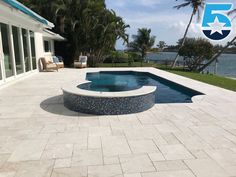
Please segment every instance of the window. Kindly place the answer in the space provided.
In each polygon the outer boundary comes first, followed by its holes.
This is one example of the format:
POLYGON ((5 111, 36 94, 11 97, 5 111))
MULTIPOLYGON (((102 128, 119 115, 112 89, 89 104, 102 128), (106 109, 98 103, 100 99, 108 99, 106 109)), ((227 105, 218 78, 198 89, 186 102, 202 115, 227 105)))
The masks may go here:
POLYGON ((1 32, 2 42, 3 51, 4 57, 5 73, 7 78, 13 76, 13 66, 12 59, 10 54, 9 39, 9 35, 8 31, 9 29, 7 25, 2 23, 0 23, 1 32))
POLYGON ((46 40, 44 40, 44 51, 47 52, 51 52, 51 49, 50 42, 46 40))
POLYGON ((23 46, 24 50, 25 64, 25 68, 26 72, 31 70, 30 57, 28 51, 29 49, 27 41, 28 34, 27 36, 27 31, 26 29, 22 29, 23 46))
POLYGON ((36 53, 35 50, 35 41, 34 32, 32 31, 30 31, 30 35, 31 47, 32 60, 33 70, 37 69, 36 53))
POLYGON ((12 26, 13 41, 14 45, 15 60, 16 66, 16 70, 17 74, 19 74, 23 73, 23 64, 21 58, 20 48, 19 37, 18 28, 14 26, 12 26))
MULTIPOLYGON (((4 58, 2 51, 3 53, 1 46, 2 48, 2 44, 0 43, 0 82, 3 78, 2 73, 3 72, 2 69, 2 60, 4 59, 3 56, 4 58)), ((1 24, 0 26, 0 36, 1 34, 1 24)), ((0 41, 1 41, 1 35, 0 37, 0 41)))
MULTIPOLYGON (((0 64, 0 82, 3 78, 2 77, 2 73, 1 62, 0 64)), ((0 60, 1 60, 1 59, 0 58, 0 60)))

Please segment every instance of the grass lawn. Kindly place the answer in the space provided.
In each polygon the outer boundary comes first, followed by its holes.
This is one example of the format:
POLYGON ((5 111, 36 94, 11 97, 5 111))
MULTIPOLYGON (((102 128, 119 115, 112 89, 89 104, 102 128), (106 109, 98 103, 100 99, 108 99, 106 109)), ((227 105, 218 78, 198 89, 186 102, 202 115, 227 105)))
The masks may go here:
POLYGON ((190 72, 180 71, 170 70, 166 70, 166 71, 186 77, 196 80, 213 85, 230 90, 235 91, 236 91, 236 80, 215 75, 205 74, 196 73, 190 72))
MULTIPOLYGON (((130 66, 127 64, 129 63, 115 63, 117 64, 113 63, 104 63, 98 64, 98 67, 137 67, 141 67, 141 62, 140 64, 140 62, 135 62, 130 66)), ((157 64, 156 64, 152 62, 148 63, 143 63, 143 64, 142 66, 145 67, 157 67, 157 64)))
MULTIPOLYGON (((152 62, 148 63, 143 63, 143 67, 155 67, 159 69, 162 69, 169 72, 179 75, 196 80, 209 84, 223 88, 234 91, 236 91, 236 80, 231 79, 219 76, 208 74, 203 74, 191 72, 182 71, 181 69, 175 70, 170 69, 166 68, 166 66, 156 64, 152 62)), ((118 64, 107 63, 99 64, 98 67, 140 67, 141 65, 141 63, 140 62, 136 62, 129 66, 128 63, 116 63, 118 64)))

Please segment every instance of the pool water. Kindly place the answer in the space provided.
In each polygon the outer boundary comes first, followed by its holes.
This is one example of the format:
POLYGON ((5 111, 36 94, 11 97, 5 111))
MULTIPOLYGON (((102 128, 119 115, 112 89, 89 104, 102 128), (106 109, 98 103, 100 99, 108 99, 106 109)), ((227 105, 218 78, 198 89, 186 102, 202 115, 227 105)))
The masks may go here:
POLYGON ((91 73, 87 73, 86 79, 92 82, 84 84, 78 86, 79 88, 87 90, 103 92, 119 92, 133 90, 140 88, 143 86, 156 86, 157 88, 156 93, 155 91, 156 97, 156 103, 192 103, 191 98, 197 95, 201 95, 201 93, 167 80, 152 74, 144 72, 120 71, 115 71, 109 72, 103 71, 105 72, 91 73))

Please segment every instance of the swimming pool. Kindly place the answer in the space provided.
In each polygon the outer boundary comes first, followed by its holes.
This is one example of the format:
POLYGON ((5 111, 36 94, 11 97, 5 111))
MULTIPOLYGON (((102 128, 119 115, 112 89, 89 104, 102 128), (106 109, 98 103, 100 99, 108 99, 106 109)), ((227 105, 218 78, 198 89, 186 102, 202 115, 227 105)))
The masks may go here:
POLYGON ((155 103, 190 103, 192 102, 191 98, 197 95, 201 95, 201 93, 167 80, 147 72, 120 71, 106 71, 102 72, 92 73, 87 73, 86 80, 91 82, 77 86, 81 89, 100 92, 123 92, 138 89, 144 86, 156 86, 157 88, 155 92, 155 103))
POLYGON ((112 71, 105 71, 101 70, 98 72, 88 72, 84 73, 84 80, 79 82, 75 81, 62 87, 64 104, 68 109, 82 113, 98 115, 116 115, 136 113, 145 111, 151 108, 156 104, 171 103, 191 103, 194 96, 201 95, 203 94, 201 93, 158 76, 152 73, 126 70, 112 71))

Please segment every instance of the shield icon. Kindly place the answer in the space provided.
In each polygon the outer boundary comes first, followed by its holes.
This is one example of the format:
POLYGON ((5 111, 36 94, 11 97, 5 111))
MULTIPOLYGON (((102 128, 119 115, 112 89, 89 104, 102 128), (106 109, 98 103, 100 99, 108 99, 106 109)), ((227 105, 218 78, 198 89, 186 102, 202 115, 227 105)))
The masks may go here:
POLYGON ((208 39, 217 41, 222 40, 226 38, 230 35, 232 28, 231 20, 227 14, 233 7, 233 4, 231 3, 224 4, 218 3, 209 3, 207 4, 206 4, 203 18, 202 23, 202 31, 203 33, 208 39))

